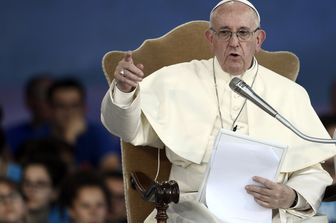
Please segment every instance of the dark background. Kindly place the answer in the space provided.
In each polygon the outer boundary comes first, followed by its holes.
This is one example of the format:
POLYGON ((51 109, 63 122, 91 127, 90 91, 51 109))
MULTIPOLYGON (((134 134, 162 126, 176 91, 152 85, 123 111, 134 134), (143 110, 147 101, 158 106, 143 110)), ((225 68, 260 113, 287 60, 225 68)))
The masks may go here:
MULTIPOLYGON (((27 117, 27 112, 24 107, 22 98, 22 88, 24 83, 35 72, 49 71, 58 76, 71 73, 82 80, 88 90, 89 102, 89 115, 91 119, 99 120, 100 101, 108 87, 101 69, 101 59, 105 52, 112 50, 131 50, 137 48, 145 39, 159 37, 178 25, 193 20, 208 20, 208 15, 211 9, 218 1, 212 0, 146 0, 140 1, 92 0, 59 0, 55 1, 41 0, 0 0, 0 101, 5 111, 5 125, 11 124, 27 117)), ((289 50, 298 55, 301 61, 301 70, 297 81, 306 88, 311 97, 313 105, 318 112, 328 111, 328 93, 330 82, 336 79, 335 43, 336 37, 336 15, 334 11, 336 7, 336 0, 314 1, 292 0, 251 0, 261 14, 262 26, 267 32, 267 38, 263 48, 270 50, 289 50)))

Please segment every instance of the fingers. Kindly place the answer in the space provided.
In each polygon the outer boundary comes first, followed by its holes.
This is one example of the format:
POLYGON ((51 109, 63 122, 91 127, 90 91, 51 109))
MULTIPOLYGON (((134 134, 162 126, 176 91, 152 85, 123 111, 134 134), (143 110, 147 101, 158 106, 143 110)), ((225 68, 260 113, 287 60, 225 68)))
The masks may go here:
POLYGON ((139 78, 143 78, 144 75, 143 70, 143 66, 142 64, 142 69, 138 68, 137 66, 132 63, 127 62, 123 61, 120 61, 117 67, 116 66, 116 71, 120 71, 116 73, 120 73, 122 70, 126 70, 129 73, 131 73, 139 77, 139 78))
POLYGON ((268 179, 257 176, 255 176, 251 179, 256 182, 259 183, 267 188, 272 189, 278 185, 278 184, 273 182, 273 181, 268 180, 268 179))
POLYGON ((125 55, 123 59, 124 61, 128 62, 133 63, 132 55, 132 51, 128 51, 125 55))
POLYGON ((137 64, 136 67, 143 71, 144 69, 144 65, 142 64, 137 64))
POLYGON ((265 178, 260 177, 256 176, 255 175, 252 179, 256 182, 260 184, 261 185, 248 185, 244 188, 246 189, 248 193, 257 193, 263 195, 269 196, 272 194, 272 190, 276 187, 277 184, 265 178))
POLYGON ((142 77, 139 77, 137 74, 126 69, 125 69, 120 72, 119 72, 118 76, 117 81, 121 82, 125 84, 131 85, 132 87, 136 87, 139 82, 142 81, 142 77))
POLYGON ((131 51, 128 51, 125 55, 123 59, 119 62, 116 68, 115 73, 119 75, 122 70, 127 70, 129 73, 134 74, 130 76, 133 77, 133 75, 135 75, 141 78, 145 75, 144 74, 143 71, 144 67, 142 64, 134 65, 131 51))
POLYGON ((123 58, 118 64, 116 68, 114 73, 114 77, 117 82, 117 85, 120 90, 124 92, 129 92, 136 87, 140 81, 142 81, 144 74, 143 72, 144 66, 141 64, 134 65, 134 64, 131 51, 130 51, 126 53, 125 54, 123 58))
MULTIPOLYGON (((143 79, 143 72, 138 70, 124 68, 119 68, 119 70, 121 71, 117 72, 117 76, 121 77, 120 78, 120 80, 124 78, 126 78, 126 79, 139 82, 140 81, 143 79)), ((118 77, 117 79, 119 79, 118 77)))
POLYGON ((261 186, 255 185, 247 185, 245 188, 248 193, 251 194, 258 194, 270 197, 271 193, 272 195, 272 190, 269 189, 261 186))
POLYGON ((272 205, 268 202, 263 201, 256 198, 253 199, 257 202, 255 203, 257 203, 261 206, 267 208, 274 208, 276 207, 272 207, 272 205))
POLYGON ((262 206, 264 207, 271 208, 286 208, 290 207, 293 202, 295 198, 295 191, 286 185, 280 183, 276 183, 264 178, 260 177, 253 177, 254 181, 260 184, 261 185, 247 185, 245 188, 248 194, 252 195, 257 203, 262 206))
POLYGON ((248 193, 254 197, 254 199, 264 202, 269 203, 270 201, 270 197, 266 195, 261 194, 256 192, 248 191, 248 193))
POLYGON ((252 195, 255 201, 261 206, 267 208, 275 208, 274 202, 274 198, 272 196, 272 191, 267 188, 261 186, 253 185, 249 185, 245 187, 248 194, 252 195))

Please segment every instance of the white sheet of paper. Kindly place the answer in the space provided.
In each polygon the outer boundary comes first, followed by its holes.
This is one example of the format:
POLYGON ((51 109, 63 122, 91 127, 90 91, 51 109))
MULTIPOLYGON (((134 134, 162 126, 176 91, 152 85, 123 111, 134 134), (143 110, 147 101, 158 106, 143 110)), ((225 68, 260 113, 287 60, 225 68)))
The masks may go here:
POLYGON ((262 207, 256 203, 251 195, 246 193, 245 186, 249 184, 256 184, 252 179, 253 176, 260 176, 274 181, 284 153, 287 147, 258 141, 227 130, 221 130, 217 138, 211 160, 211 165, 209 169, 207 182, 205 184, 205 199, 209 210, 224 222, 237 223, 255 222, 262 223, 272 223, 272 213, 271 209, 267 209, 262 207))

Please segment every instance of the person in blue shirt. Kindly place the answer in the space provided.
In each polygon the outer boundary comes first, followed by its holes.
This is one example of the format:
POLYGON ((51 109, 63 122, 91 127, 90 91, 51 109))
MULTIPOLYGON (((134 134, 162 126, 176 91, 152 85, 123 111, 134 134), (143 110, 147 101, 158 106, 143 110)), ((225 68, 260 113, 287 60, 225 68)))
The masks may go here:
POLYGON ((6 128, 6 139, 9 146, 10 152, 15 156, 21 144, 28 140, 34 139, 38 139, 42 138, 46 136, 50 133, 48 124, 50 116, 50 110, 49 106, 47 102, 47 91, 52 82, 52 78, 51 78, 49 73, 42 73, 40 74, 35 74, 32 78, 28 80, 25 86, 24 92, 24 99, 26 107, 30 114, 30 119, 19 122, 11 125, 6 128))
POLYGON ((87 120, 86 115, 86 93, 84 87, 77 79, 71 78, 66 78, 55 81, 48 90, 48 100, 51 110, 51 135, 68 143, 75 147, 74 156, 77 163, 80 167, 99 167, 103 169, 116 169, 120 168, 120 155, 121 151, 120 146, 120 139, 115 136, 111 136, 103 127, 100 123, 95 123, 87 120))
POLYGON ((63 219, 67 219, 66 213, 62 214, 56 202, 58 197, 59 188, 68 172, 65 163, 56 156, 52 157, 51 155, 48 156, 44 153, 39 154, 35 153, 23 164, 22 190, 25 197, 28 210, 28 223, 62 222, 64 222, 63 219))
POLYGON ((111 204, 109 199, 110 193, 106 185, 103 180, 102 176, 96 171, 89 170, 83 171, 84 170, 73 173, 69 176, 65 180, 60 193, 59 201, 59 205, 61 210, 66 210, 70 219, 72 223, 84 223, 89 222, 102 223, 106 223, 107 214, 111 204))
POLYGON ((65 177, 70 171, 74 171, 76 167, 73 162, 73 148, 65 143, 51 138, 44 138, 46 139, 30 140, 26 141, 20 148, 20 150, 16 158, 23 166, 22 180, 21 184, 26 200, 28 211, 28 223, 46 223, 68 223, 68 214, 62 210, 60 210, 57 203, 59 188, 65 177))

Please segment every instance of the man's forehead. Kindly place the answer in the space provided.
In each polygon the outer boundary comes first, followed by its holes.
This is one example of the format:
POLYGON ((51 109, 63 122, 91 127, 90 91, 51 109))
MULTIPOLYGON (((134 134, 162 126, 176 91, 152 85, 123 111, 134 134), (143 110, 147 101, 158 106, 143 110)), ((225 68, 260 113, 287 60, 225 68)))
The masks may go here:
POLYGON ((242 13, 233 13, 235 14, 227 13, 223 13, 222 9, 218 9, 215 13, 211 20, 211 25, 215 27, 217 28, 215 29, 228 29, 232 30, 247 29, 251 29, 256 26, 255 25, 255 20, 250 18, 255 18, 255 16, 252 11, 246 11, 242 13))
POLYGON ((246 5, 252 9, 254 11, 258 18, 259 23, 260 21, 260 16, 257 10, 254 6, 253 4, 246 0, 223 0, 219 2, 211 11, 210 15, 219 7, 225 4, 229 3, 238 2, 246 5))

